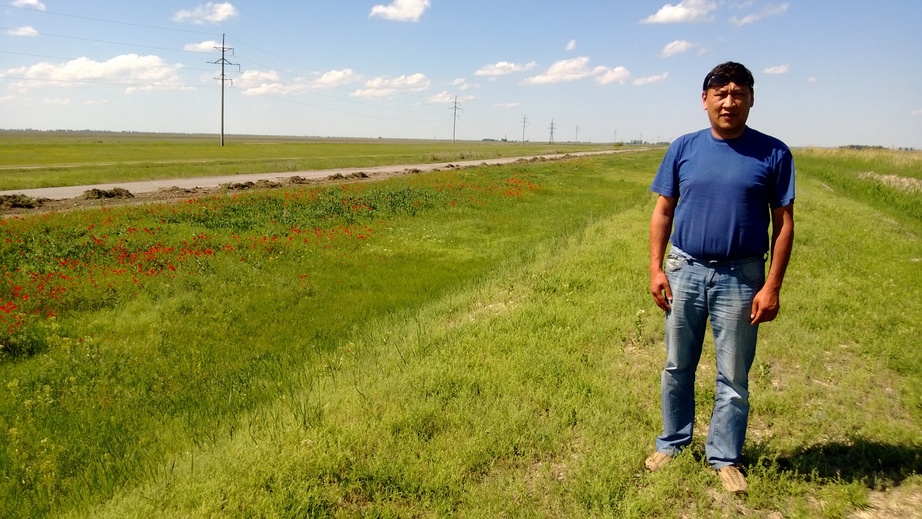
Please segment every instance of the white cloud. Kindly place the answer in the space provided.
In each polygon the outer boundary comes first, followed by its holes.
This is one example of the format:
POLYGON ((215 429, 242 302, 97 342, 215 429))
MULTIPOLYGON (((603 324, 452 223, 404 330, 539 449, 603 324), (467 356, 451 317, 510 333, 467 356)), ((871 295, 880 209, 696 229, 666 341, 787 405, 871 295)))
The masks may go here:
POLYGON ((44 62, 35 65, 10 69, 6 73, 25 78, 13 86, 23 92, 41 86, 59 86, 69 87, 84 83, 115 83, 130 84, 125 93, 167 88, 177 88, 182 86, 182 81, 178 73, 182 65, 165 63, 162 58, 152 55, 142 57, 134 53, 115 57, 107 61, 101 62, 82 57, 60 65, 44 62))
POLYGON ((516 102, 511 102, 507 103, 504 103, 494 104, 493 107, 498 108, 505 108, 507 109, 512 108, 516 108, 520 106, 520 103, 516 102))
POLYGON ((31 26, 22 26, 22 27, 7 29, 6 34, 13 36, 27 37, 31 37, 38 36, 39 32, 31 26))
POLYGON ((911 116, 918 117, 922 117, 922 109, 918 110, 916 110, 911 112, 911 116))
POLYGON ((31 26, 24 26, 17 28, 8 30, 7 33, 12 36, 31 37, 38 36, 39 32, 31 26))
POLYGON ((685 40, 675 40, 664 47, 660 54, 661 57, 666 58, 686 52, 694 47, 694 44, 685 40))
POLYGON ((807 83, 816 83, 819 81, 818 78, 812 76, 807 78, 807 83))
POLYGON ((335 70, 324 73, 314 83, 314 88, 328 88, 337 87, 357 81, 359 79, 352 69, 344 69, 340 70, 335 70))
POLYGON ((277 83, 280 78, 278 73, 274 70, 265 71, 251 70, 247 70, 240 75, 239 77, 234 79, 237 87, 248 88, 254 85, 268 82, 277 83))
POLYGON ((624 84, 630 79, 631 75, 629 71, 623 65, 615 68, 607 70, 607 71, 596 78, 596 82, 602 85, 610 84, 613 83, 624 84))
POLYGON ((32 8, 36 9, 40 11, 45 11, 46 7, 43 3, 38 0, 14 0, 11 5, 15 7, 21 7, 32 8))
POLYGON ((175 13, 171 20, 178 22, 189 22, 198 25, 203 25, 206 23, 213 23, 215 24, 226 21, 237 16, 239 11, 230 3, 217 3, 210 2, 187 10, 181 10, 175 13))
POLYGON ((474 88, 479 88, 479 85, 470 83, 464 78, 457 78, 451 82, 451 85, 457 87, 459 90, 464 91, 474 88))
POLYGON ((603 74, 608 70, 602 66, 589 68, 589 57, 579 57, 570 59, 558 61, 552 65, 542 74, 528 78, 522 81, 522 84, 530 85, 549 84, 573 81, 603 74))
POLYGON ((429 97, 427 102, 434 104, 439 104, 452 103, 454 100, 454 95, 446 91, 443 91, 439 93, 429 97))
POLYGON ((358 76, 350 69, 328 71, 320 75, 315 79, 296 78, 289 82, 282 82, 281 78, 277 71, 273 70, 266 71, 248 70, 239 77, 234 79, 234 86, 243 90, 244 95, 283 95, 300 93, 305 91, 336 87, 355 82, 359 80, 358 76))
POLYGON ((764 74, 781 75, 789 73, 790 69, 790 64, 784 64, 782 65, 774 66, 765 68, 763 71, 764 74))
POLYGON ((71 104, 71 100, 66 98, 46 98, 42 101, 46 105, 64 106, 71 104))
POLYGON ((431 84, 424 74, 417 73, 410 75, 404 75, 394 78, 376 78, 367 82, 366 85, 372 88, 394 88, 400 90, 419 91, 427 89, 431 84))
POLYGON ((468 95, 466 96, 460 96, 444 91, 429 97, 427 101, 432 104, 452 104, 457 100, 459 103, 476 99, 476 97, 468 95))
POLYGON ((495 64, 489 65, 485 65, 475 72, 475 76, 481 76, 494 77, 532 70, 536 65, 535 61, 524 65, 502 61, 495 64))
POLYGON ((309 89, 309 85, 304 80, 299 78, 290 83, 281 83, 279 74, 274 70, 265 71, 247 70, 239 77, 234 79, 234 86, 242 90, 244 94, 249 96, 264 95, 284 95, 302 92, 309 89))
POLYGON ((712 20, 711 12, 717 8, 717 2, 706 0, 684 0, 676 5, 667 4, 656 13, 641 21, 641 23, 695 23, 708 22, 712 20))
POLYGON ((187 44, 183 46, 183 50, 187 51, 196 52, 214 52, 217 48, 221 47, 221 43, 214 40, 208 40, 198 43, 193 43, 187 44))
POLYGON ((577 47, 577 43, 575 39, 571 40, 570 40, 566 46, 566 50, 568 51, 572 51, 576 49, 577 47))
POLYGON ((668 72, 660 74, 635 79, 632 84, 636 86, 643 86, 652 84, 656 84, 664 82, 668 77, 668 72))
POLYGON ((588 57, 579 57, 571 59, 559 61, 550 66, 544 73, 530 77, 519 83, 523 85, 539 85, 575 81, 589 78, 593 78, 597 84, 604 85, 615 83, 624 84, 630 80, 631 74, 624 66, 612 68, 601 66, 590 67, 588 57))
POLYGON ((738 17, 731 17, 730 22, 738 27, 752 23, 754 23, 766 17, 782 15, 787 11, 789 5, 786 3, 777 6, 769 5, 757 12, 740 18, 738 17))
POLYGON ((350 96, 372 99, 379 99, 392 97, 397 91, 393 89, 379 89, 370 88, 366 89, 359 89, 351 93, 350 96))
POLYGON ((364 88, 357 90, 350 95, 357 97, 370 98, 376 99, 381 98, 388 98, 400 92, 419 92, 430 88, 430 80, 423 74, 417 73, 410 75, 404 75, 394 78, 384 78, 380 77, 367 81, 364 88))
POLYGON ((390 5, 374 5, 369 16, 374 17, 379 17, 387 20, 398 21, 409 21, 418 22, 425 10, 430 7, 430 0, 394 0, 390 5))

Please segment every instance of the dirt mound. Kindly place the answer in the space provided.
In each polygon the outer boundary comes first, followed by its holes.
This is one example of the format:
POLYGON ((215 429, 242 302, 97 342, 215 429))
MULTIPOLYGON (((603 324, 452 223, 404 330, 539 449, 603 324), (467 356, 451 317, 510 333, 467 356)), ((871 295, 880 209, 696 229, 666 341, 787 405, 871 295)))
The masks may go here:
POLYGON ((79 198, 86 200, 118 199, 129 199, 134 198, 134 195, 127 190, 122 188, 117 187, 110 190, 98 189, 96 188, 88 190, 79 198))
POLYGON ((21 194, 15 194, 13 195, 6 195, 0 196, 0 209, 4 210, 19 209, 33 209, 41 206, 46 199, 37 199, 21 194))

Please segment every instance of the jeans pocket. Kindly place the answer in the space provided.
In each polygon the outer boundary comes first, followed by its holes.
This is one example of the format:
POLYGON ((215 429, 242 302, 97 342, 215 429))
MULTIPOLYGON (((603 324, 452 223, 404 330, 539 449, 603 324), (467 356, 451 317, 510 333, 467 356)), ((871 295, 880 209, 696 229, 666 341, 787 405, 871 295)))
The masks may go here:
POLYGON ((675 272, 680 270, 686 259, 676 254, 668 254, 665 260, 664 272, 675 272))
POLYGON ((759 286, 765 283, 765 263, 761 261, 749 261, 739 265, 738 268, 740 279, 751 286, 759 286))

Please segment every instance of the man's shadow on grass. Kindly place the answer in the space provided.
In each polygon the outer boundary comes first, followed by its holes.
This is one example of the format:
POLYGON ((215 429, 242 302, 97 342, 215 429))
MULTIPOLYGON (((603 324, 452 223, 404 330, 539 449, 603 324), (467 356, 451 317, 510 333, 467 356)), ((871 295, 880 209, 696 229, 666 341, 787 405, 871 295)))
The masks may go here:
POLYGON ((778 469, 785 471, 791 471, 803 476, 810 480, 838 479, 850 483, 859 482, 868 488, 877 490, 899 485, 910 476, 922 474, 922 444, 894 444, 860 438, 840 442, 833 442, 817 444, 799 449, 791 453, 781 455, 764 445, 755 446, 750 453, 752 460, 761 460, 771 466, 772 460, 778 469))

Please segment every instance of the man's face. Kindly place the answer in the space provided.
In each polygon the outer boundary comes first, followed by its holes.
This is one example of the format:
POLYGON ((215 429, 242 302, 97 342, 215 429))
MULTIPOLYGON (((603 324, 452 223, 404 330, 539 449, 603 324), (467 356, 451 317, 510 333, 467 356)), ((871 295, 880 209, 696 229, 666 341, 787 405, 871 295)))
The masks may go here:
POLYGON ((750 109, 754 103, 754 94, 749 86, 739 86, 734 81, 722 86, 711 86, 702 95, 702 101, 703 107, 708 113, 713 135, 720 139, 731 139, 741 136, 744 132, 750 109))

